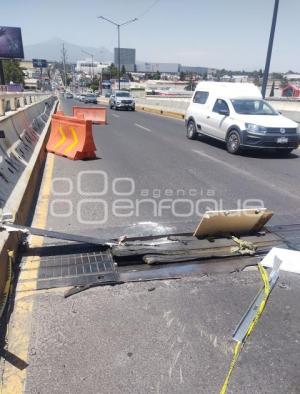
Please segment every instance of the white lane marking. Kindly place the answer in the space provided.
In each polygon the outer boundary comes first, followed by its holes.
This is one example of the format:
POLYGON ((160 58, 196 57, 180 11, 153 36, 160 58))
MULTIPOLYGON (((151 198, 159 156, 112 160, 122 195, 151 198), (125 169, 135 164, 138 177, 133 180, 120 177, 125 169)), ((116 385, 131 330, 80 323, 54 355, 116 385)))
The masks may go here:
POLYGON ((113 117, 118 118, 121 116, 116 114, 111 114, 113 117))
POLYGON ((192 149, 193 152, 203 157, 215 162, 219 164, 223 167, 226 167, 235 172, 239 174, 241 174, 251 179, 265 187, 268 187, 272 189, 276 190, 276 193, 284 195, 297 200, 300 200, 300 197, 299 197, 293 193, 286 190, 280 189, 279 188, 276 184, 272 183, 270 183, 251 173, 245 170, 239 168, 220 159, 211 156, 201 151, 192 149))
POLYGON ((146 131, 151 132, 153 132, 151 130, 137 123, 134 123, 135 126, 140 128, 146 131))
MULTIPOLYGON (((245 170, 239 168, 222 160, 211 156, 201 151, 192 149, 192 151, 197 154, 204 157, 209 159, 236 172, 252 178, 256 180, 261 180, 256 177, 256 176, 245 170)), ((271 184, 272 188, 273 187, 277 186, 275 184, 271 184)), ((264 182, 263 182, 264 184, 266 183, 264 182)))

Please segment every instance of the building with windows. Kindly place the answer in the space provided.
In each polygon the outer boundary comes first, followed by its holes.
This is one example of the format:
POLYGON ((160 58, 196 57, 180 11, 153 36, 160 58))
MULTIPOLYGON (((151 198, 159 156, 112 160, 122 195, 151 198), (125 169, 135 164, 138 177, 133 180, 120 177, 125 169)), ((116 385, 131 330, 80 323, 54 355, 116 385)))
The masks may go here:
MULTIPOLYGON (((133 48, 120 48, 120 65, 122 69, 123 65, 125 67, 126 71, 131 72, 135 71, 136 57, 136 50, 133 48)), ((114 62, 115 66, 118 66, 119 60, 119 50, 118 48, 114 48, 114 62)))
POLYGON ((50 83, 49 80, 48 70, 50 69, 51 65, 49 63, 47 68, 43 68, 35 67, 34 68, 32 60, 23 60, 18 63, 19 64, 23 71, 24 77, 24 88, 27 89, 34 90, 43 88, 45 89, 49 88, 50 83))
POLYGON ((156 63, 144 62, 146 63, 141 63, 137 64, 136 68, 137 72, 152 73, 160 72, 161 73, 179 73, 180 69, 180 64, 176 63, 156 63))
POLYGON ((189 66, 181 65, 180 68, 180 72, 189 73, 197 74, 201 74, 208 73, 209 69, 207 67, 193 66, 189 66))
POLYGON ((89 60, 81 60, 77 61, 75 69, 77 73, 83 73, 91 76, 100 75, 104 69, 108 68, 111 65, 108 63, 101 63, 97 61, 91 61, 91 59, 87 59, 89 60))

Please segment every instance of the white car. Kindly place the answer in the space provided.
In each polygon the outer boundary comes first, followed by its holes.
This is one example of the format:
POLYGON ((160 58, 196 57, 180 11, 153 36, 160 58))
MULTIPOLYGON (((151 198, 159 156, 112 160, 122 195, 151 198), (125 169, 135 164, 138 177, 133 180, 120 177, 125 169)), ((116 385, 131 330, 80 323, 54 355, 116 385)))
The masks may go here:
POLYGON ((244 83, 200 82, 197 86, 185 116, 185 120, 187 131, 187 138, 193 139, 202 134, 225 142, 228 152, 235 154, 239 153, 243 147, 252 148, 275 149, 284 154, 288 154, 294 149, 298 148, 300 135, 300 130, 297 123, 283 116, 272 107, 267 101, 263 100, 260 91, 254 84, 244 83))
POLYGON ((133 97, 131 96, 129 92, 125 91, 115 91, 110 97, 109 102, 109 106, 112 110, 113 107, 115 110, 124 108, 124 109, 128 110, 129 109, 133 111, 135 111, 135 101, 133 97))

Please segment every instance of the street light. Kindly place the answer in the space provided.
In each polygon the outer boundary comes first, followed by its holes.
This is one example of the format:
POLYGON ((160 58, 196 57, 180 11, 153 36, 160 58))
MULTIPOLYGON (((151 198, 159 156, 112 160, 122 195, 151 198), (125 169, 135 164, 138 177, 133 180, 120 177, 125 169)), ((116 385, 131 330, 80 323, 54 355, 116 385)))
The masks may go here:
POLYGON ((118 37, 118 79, 119 91, 120 89, 120 76, 121 72, 120 57, 120 27, 134 22, 138 20, 138 18, 131 19, 121 24, 119 24, 103 16, 99 16, 98 19, 101 19, 106 21, 112 24, 117 27, 118 37))
POLYGON ((93 54, 91 54, 84 50, 81 51, 91 57, 92 63, 92 72, 91 74, 92 78, 92 82, 94 79, 94 60, 93 62, 94 57, 93 54))
POLYGON ((275 0, 273 15, 272 23, 271 28, 269 41, 267 54, 266 61, 263 78, 262 89, 262 94, 263 98, 265 98, 268 79, 270 66, 271 59, 273 46, 274 37, 276 25, 278 10, 279 4, 279 0, 275 0))

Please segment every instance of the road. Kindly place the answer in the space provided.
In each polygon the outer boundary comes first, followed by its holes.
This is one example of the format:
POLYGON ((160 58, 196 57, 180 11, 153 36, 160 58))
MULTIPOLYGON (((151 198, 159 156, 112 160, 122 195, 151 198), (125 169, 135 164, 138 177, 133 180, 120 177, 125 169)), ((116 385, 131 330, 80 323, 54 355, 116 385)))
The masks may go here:
MULTIPOLYGON (((210 394, 219 392, 230 365, 233 345, 230 335, 261 285, 261 280, 257 271, 244 271, 231 274, 138 283, 129 283, 113 287, 94 288, 67 299, 63 297, 64 289, 19 292, 15 311, 20 310, 21 322, 13 319, 13 327, 17 327, 16 346, 28 342, 29 364, 20 376, 26 380, 25 393, 58 394, 64 393, 139 394, 158 393, 169 394, 210 394), (23 326, 31 328, 22 334, 22 341, 18 341, 23 326)), ((300 206, 299 151, 284 159, 269 155, 248 154, 241 156, 230 156, 221 144, 211 141, 190 141, 185 138, 184 122, 140 112, 109 112, 109 125, 93 127, 98 159, 90 161, 73 161, 55 156, 50 202, 46 228, 109 237, 117 234, 112 228, 116 226, 127 226, 128 232, 138 234, 141 228, 135 223, 146 222, 143 226, 153 233, 168 229, 171 222, 178 226, 189 224, 191 232, 199 220, 201 212, 207 209, 238 208, 247 200, 254 199, 275 211, 274 223, 299 223, 300 206), (117 206, 118 215, 112 215, 117 206)), ((234 371, 228 392, 243 394, 300 393, 299 367, 300 317, 298 303, 300 285, 299 276, 285 273, 273 292, 265 312, 246 345, 234 371)), ((71 113, 72 100, 62 100, 61 107, 67 113, 71 113)), ((34 257, 26 262, 28 272, 38 264, 34 257)), ((20 380, 14 379, 15 369, 11 373, 13 383, 18 387, 20 380)), ((43 195, 38 205, 40 212, 44 208, 43 195)), ((48 177, 46 165, 43 186, 48 177)), ((35 213, 38 218, 47 212, 35 213)))
MULTIPOLYGON (((205 210, 246 208, 250 206, 264 206, 273 210, 275 214, 271 223, 282 224, 300 222, 300 150, 296 150, 287 158, 280 158, 273 153, 247 152, 240 156, 228 155, 222 143, 207 139, 191 141, 185 137, 185 130, 183 121, 140 112, 109 111, 109 124, 104 126, 93 126, 98 160, 72 162, 59 157, 55 158, 54 179, 54 193, 47 224, 52 228, 62 229, 71 228, 75 231, 93 228, 124 225, 146 221, 163 223, 172 222, 186 222, 197 223, 205 210), (66 193, 72 189, 70 201, 68 195, 64 196, 59 193, 66 193), (96 201, 87 202, 89 198, 96 201)), ((72 100, 63 100, 62 107, 65 112, 71 114, 71 107, 76 103, 72 100)))

